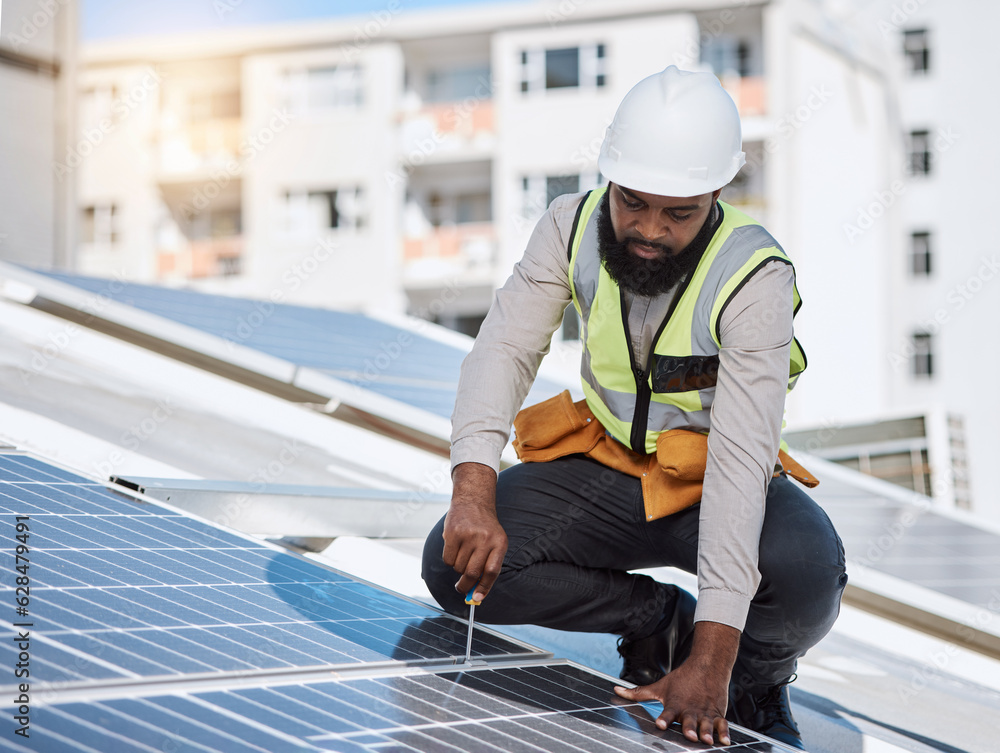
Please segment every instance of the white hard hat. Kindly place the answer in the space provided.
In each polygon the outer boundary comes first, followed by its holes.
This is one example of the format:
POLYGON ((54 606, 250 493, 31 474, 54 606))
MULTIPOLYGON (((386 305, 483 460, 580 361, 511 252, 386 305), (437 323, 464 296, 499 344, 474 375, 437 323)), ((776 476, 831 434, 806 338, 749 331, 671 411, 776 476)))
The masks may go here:
POLYGON ((736 105, 712 73, 682 71, 672 65, 661 72, 643 79, 628 92, 619 107, 602 145, 598 165, 605 178, 624 187, 643 192, 672 197, 687 197, 709 193, 728 184, 745 163, 739 115, 736 105))

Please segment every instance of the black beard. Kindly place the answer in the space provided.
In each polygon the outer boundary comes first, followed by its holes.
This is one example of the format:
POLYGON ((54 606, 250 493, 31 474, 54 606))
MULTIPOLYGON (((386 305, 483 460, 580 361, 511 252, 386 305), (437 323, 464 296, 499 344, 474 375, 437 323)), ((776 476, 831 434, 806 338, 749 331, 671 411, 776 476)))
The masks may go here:
POLYGON ((663 253, 653 259, 645 259, 635 255, 628 247, 628 241, 618 242, 611 220, 610 211, 610 184, 598 208, 597 226, 599 255, 608 274, 620 287, 642 296, 653 297, 667 292, 696 267, 712 235, 714 211, 710 211, 699 233, 686 248, 675 254, 663 244, 649 243, 652 247, 661 249, 663 253))

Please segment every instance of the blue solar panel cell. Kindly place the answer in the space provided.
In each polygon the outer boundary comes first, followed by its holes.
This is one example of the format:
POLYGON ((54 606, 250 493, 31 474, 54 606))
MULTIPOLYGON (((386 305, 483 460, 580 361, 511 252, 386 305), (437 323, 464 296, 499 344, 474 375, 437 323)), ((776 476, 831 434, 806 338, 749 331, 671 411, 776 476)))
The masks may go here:
MULTIPOLYGON (((310 368, 351 384, 447 418, 452 413, 460 366, 467 351, 425 336, 416 331, 406 330, 359 314, 285 304, 276 304, 131 283, 109 284, 108 280, 48 272, 48 276, 219 338, 222 350, 230 343, 247 347, 300 366, 310 368), (268 316, 260 317, 261 306, 267 306, 268 316), (246 322, 262 319, 257 326, 249 327, 246 322)), ((527 402, 538 402, 562 391, 565 387, 542 379, 538 379, 527 402)))
MULTIPOLYGON (((692 748, 675 730, 659 731, 652 722, 656 715, 640 704, 626 704, 612 694, 612 682, 569 665, 538 666, 515 669, 477 669, 456 673, 360 678, 260 687, 106 700, 95 704, 61 704, 47 714, 51 732, 69 737, 81 732, 81 725, 97 724, 153 749, 183 740, 185 744, 210 746, 209 750, 349 750, 352 745, 363 751, 398 749, 404 744, 421 751, 439 750, 444 745, 479 751, 566 751, 596 753, 655 751, 678 753, 692 748), (526 698, 523 686, 553 683, 560 679, 568 681, 577 692, 571 699, 552 700, 562 696, 557 686, 526 698)), ((736 744, 754 743, 754 738, 734 731, 736 744)), ((89 745, 98 741, 84 732, 79 739, 89 745)))
MULTIPOLYGON (((274 669, 388 660, 440 660, 463 652, 464 625, 427 607, 386 593, 294 555, 258 541, 91 484, 75 485, 47 472, 43 464, 25 464, 19 456, 18 482, 0 482, 6 501, 20 514, 30 508, 32 598, 30 611, 33 634, 39 638, 37 680, 45 682, 66 676, 52 657, 69 654, 84 663, 72 676, 91 677, 122 674, 139 676, 274 669)), ((523 653, 521 646, 483 634, 473 642, 474 655, 523 653)))
MULTIPOLYGON (((41 642, 34 645, 30 661, 30 669, 33 677, 42 678, 58 687, 64 683, 88 679, 103 679, 124 677, 127 673, 101 662, 95 661, 93 657, 77 653, 67 647, 50 642, 41 642)), ((0 666, 14 668, 18 660, 19 650, 14 639, 18 633, 4 631, 0 633, 0 666)), ((32 633, 32 641, 38 638, 37 634, 32 633)), ((11 681, 18 679, 11 676, 11 681)))
POLYGON ((43 462, 29 456, 13 453, 1 453, 0 458, 0 481, 55 483, 93 484, 93 481, 43 462))

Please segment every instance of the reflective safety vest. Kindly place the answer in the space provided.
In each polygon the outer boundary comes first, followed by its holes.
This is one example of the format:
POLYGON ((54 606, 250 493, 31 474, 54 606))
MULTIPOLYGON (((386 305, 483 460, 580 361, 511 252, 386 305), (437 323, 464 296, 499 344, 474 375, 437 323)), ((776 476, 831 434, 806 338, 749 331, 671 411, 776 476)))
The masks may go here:
MULTIPOLYGON (((708 433, 719 365, 721 315, 730 301, 755 273, 774 260, 792 264, 774 238, 756 221, 721 201, 723 219, 694 270, 681 284, 657 333, 646 365, 636 368, 627 329, 627 318, 622 292, 602 265, 598 249, 597 208, 607 188, 590 191, 580 206, 569 244, 569 277, 573 303, 580 317, 583 348, 581 374, 586 403, 611 436, 640 453, 655 453, 657 438, 662 432, 679 428, 708 433)), ((793 339, 789 367, 789 391, 806 367, 806 357, 798 341, 793 339)), ((802 303, 793 284, 793 316, 802 303)))

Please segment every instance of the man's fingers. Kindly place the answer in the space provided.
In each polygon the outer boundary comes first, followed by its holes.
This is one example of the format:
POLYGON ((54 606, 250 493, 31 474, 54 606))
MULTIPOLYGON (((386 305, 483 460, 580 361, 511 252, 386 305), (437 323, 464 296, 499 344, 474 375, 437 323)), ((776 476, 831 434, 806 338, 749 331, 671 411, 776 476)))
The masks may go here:
POLYGON ((730 745, 731 741, 728 728, 728 723, 725 718, 720 716, 715 719, 715 723, 714 725, 716 734, 721 745, 730 745))
POLYGON ((487 559, 484 570, 479 580, 479 584, 474 595, 475 600, 480 601, 484 599, 491 589, 498 577, 500 573, 506 551, 506 544, 502 547, 497 547, 493 549, 487 559))
POLYGON ((495 546, 486 552, 478 551, 469 552, 469 557, 462 568, 464 551, 459 553, 456 563, 455 569, 462 574, 456 585, 456 589, 464 595, 476 585, 474 597, 475 601, 482 601, 490 591, 501 570, 506 548, 506 540, 502 546, 495 546))
POLYGON ((615 686, 614 691, 618 696, 631 701, 659 700, 659 697, 651 690, 651 686, 644 686, 633 688, 627 688, 623 686, 615 686))
POLYGON ((685 712, 681 716, 680 721, 682 732, 685 737, 693 742, 699 742, 699 736, 697 726, 697 715, 690 710, 685 712))
POLYGON ((474 553, 465 566, 460 572, 462 573, 456 585, 456 590, 465 595, 479 582, 482 576, 482 569, 481 556, 474 553))
POLYGON ((664 731, 674 722, 679 720, 680 715, 678 710, 665 705, 663 711, 656 720, 656 726, 664 731))
POLYGON ((700 716, 698 722, 698 735, 702 742, 711 745, 714 743, 713 730, 714 732, 712 717, 706 716, 700 716))

